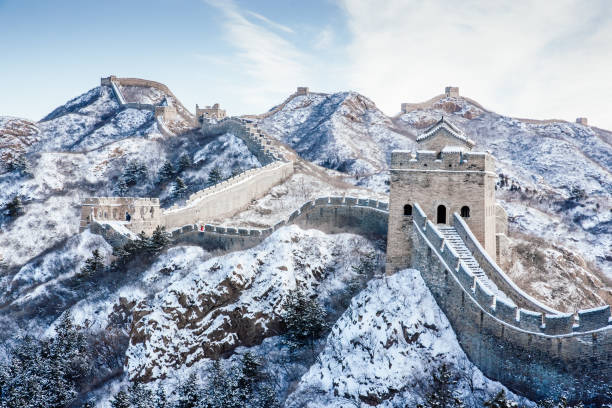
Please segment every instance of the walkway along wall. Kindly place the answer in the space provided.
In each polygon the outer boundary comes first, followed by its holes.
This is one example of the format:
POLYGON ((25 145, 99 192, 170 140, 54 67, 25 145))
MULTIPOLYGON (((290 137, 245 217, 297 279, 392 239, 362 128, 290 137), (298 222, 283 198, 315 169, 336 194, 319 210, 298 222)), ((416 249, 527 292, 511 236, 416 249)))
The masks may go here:
MULTIPOLYGON (((610 323, 610 305, 578 312, 578 320, 571 314, 548 314, 522 309, 498 299, 478 282, 443 239, 433 243, 429 237, 442 237, 433 223, 428 223, 423 211, 415 204, 412 266, 420 272, 437 302, 448 318, 464 350, 472 362, 482 370, 485 375, 534 400, 567 396, 573 401, 581 400, 586 403, 601 404, 612 379, 612 327, 610 323)), ((463 224, 464 232, 464 236, 470 230, 463 224)))
POLYGON ((196 223, 222 217, 230 216, 245 208, 254 200, 261 198, 274 186, 283 182, 293 174, 293 162, 274 162, 261 168, 251 169, 209 188, 200 191, 189 197, 185 206, 181 207, 174 206, 162 213, 162 224, 169 230, 183 225, 196 223))
POLYGON ((130 214, 131 220, 123 225, 136 234, 142 231, 150 235, 157 226, 164 226, 168 231, 187 224, 192 224, 230 216, 245 208, 254 200, 261 198, 274 186, 283 182, 293 174, 293 162, 274 162, 266 166, 246 171, 208 188, 199 191, 191 195, 184 206, 174 206, 166 210, 160 210, 159 198, 109 197, 101 197, 85 198, 81 206, 81 220, 80 227, 81 231, 94 221, 102 223, 106 221, 126 221, 126 213, 130 214))
POLYGON ((226 133, 230 133, 244 141, 250 152, 254 154, 262 165, 268 164, 278 160, 285 160, 281 153, 272 146, 272 140, 260 129, 256 123, 252 123, 242 119, 227 117, 219 121, 202 120, 201 133, 205 136, 218 136, 226 133))
POLYGON ((186 225, 171 232, 174 243, 189 243, 198 245, 210 251, 218 250, 229 251, 248 249, 257 245, 281 227, 294 224, 304 228, 315 228, 327 233, 354 233, 374 239, 385 240, 387 235, 388 213, 388 204, 374 199, 347 197, 322 197, 304 204, 287 218, 276 223, 273 227, 265 229, 252 229, 217 226, 209 224, 201 225, 186 225))

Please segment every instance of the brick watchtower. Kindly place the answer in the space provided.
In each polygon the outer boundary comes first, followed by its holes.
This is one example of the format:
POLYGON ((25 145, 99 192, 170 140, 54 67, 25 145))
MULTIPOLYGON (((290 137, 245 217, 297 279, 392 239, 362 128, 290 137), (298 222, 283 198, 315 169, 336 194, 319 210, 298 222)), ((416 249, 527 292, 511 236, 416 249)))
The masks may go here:
POLYGON ((387 251, 387 272, 392 273, 400 269, 410 266, 412 247, 412 213, 414 203, 418 203, 429 219, 439 224, 452 224, 452 214, 456 212, 462 216, 492 259, 496 259, 496 237, 495 224, 496 220, 495 191, 496 175, 494 157, 487 152, 472 152, 475 143, 465 136, 461 130, 447 120, 442 118, 417 138, 418 147, 415 155, 409 151, 393 151, 391 161, 389 224, 387 251))

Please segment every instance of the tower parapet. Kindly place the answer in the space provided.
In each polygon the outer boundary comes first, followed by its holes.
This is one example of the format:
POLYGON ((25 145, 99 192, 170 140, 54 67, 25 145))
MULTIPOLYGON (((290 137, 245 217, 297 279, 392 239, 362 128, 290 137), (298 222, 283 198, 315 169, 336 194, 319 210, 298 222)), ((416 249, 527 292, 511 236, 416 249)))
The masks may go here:
POLYGON ((453 97, 458 98, 459 96, 459 87, 447 86, 445 89, 445 93, 446 97, 453 97))
POLYGON ((201 122, 202 118, 220 120, 226 117, 226 111, 223 109, 221 109, 219 103, 215 103, 215 104, 211 106, 207 106, 204 108, 199 108, 199 104, 196 104, 195 114, 196 118, 196 121, 201 122))
POLYGON ((419 203, 429 219, 438 224, 453 225, 452 214, 456 212, 462 215, 479 241, 492 259, 497 259, 496 242, 496 221, 495 184, 497 177, 495 171, 495 158, 487 152, 473 152, 474 142, 465 135, 462 130, 443 117, 417 138, 418 144, 416 154, 409 151, 393 151, 391 157, 389 232, 387 253, 389 273, 408 266, 412 248, 411 236, 413 203, 419 203))

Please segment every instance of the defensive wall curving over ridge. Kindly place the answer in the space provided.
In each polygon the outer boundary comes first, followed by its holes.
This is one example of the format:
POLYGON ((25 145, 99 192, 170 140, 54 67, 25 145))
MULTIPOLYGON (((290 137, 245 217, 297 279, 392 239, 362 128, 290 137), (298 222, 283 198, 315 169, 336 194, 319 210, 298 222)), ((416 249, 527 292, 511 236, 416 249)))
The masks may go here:
POLYGON ((255 123, 251 123, 245 120, 231 117, 227 117, 216 122, 207 120, 202 121, 201 133, 205 136, 217 136, 227 133, 231 133, 245 142, 249 151, 255 155, 263 166, 277 160, 285 160, 281 153, 277 149, 272 146, 272 141, 255 123))
MULTIPOLYGON (((549 313, 524 309, 496 296, 482 284, 467 268, 433 223, 427 222, 427 218, 417 203, 414 214, 412 266, 420 271, 437 302, 448 318, 466 354, 487 376, 501 382, 510 388, 534 400, 567 396, 573 401, 597 404, 601 402, 612 375, 612 328, 610 320, 610 305, 577 312, 577 316, 558 312, 548 308, 549 313)), ((465 223, 458 222, 455 228, 465 230, 460 232, 468 243, 473 237, 465 223)), ((475 257, 487 262, 484 249, 472 246, 475 257)), ((499 287, 516 290, 523 295, 520 289, 503 284, 499 287)), ((524 303, 534 302, 528 296, 524 303)))
MULTIPOLYGON (((372 238, 385 239, 387 234, 388 214, 388 203, 367 198, 362 198, 336 196, 332 197, 322 197, 305 203, 286 218, 277 222, 273 227, 262 229, 228 227, 209 224, 186 224, 169 232, 174 243, 192 243, 203 247, 208 250, 234 251, 253 247, 260 243, 281 227, 294 224, 306 228, 316 228, 327 233, 342 233, 351 232, 372 238)), ((120 245, 126 242, 130 237, 119 232, 103 222, 93 222, 91 226, 92 232, 102 235, 110 242, 120 245)))

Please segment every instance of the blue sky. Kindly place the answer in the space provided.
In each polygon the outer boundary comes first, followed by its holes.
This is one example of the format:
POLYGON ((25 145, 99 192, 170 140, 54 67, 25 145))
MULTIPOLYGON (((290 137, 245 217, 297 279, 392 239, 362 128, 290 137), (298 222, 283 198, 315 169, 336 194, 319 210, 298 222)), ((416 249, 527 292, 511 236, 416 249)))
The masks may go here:
POLYGON ((99 78, 110 74, 151 79, 166 83, 188 108, 218 102, 232 114, 261 113, 282 100, 298 86, 308 86, 313 90, 325 92, 355 90, 370 98, 387 114, 397 113, 401 102, 419 102, 440 93, 445 85, 459 85, 463 94, 500 113, 521 117, 573 119, 578 116, 587 116, 592 124, 612 130, 612 2, 606 0, 506 1, 491 2, 468 0, 458 2, 444 1, 388 0, 384 2, 361 0, 271 1, 205 0, 53 0, 0 0, 0 114, 39 119, 57 106, 99 84, 99 78))

